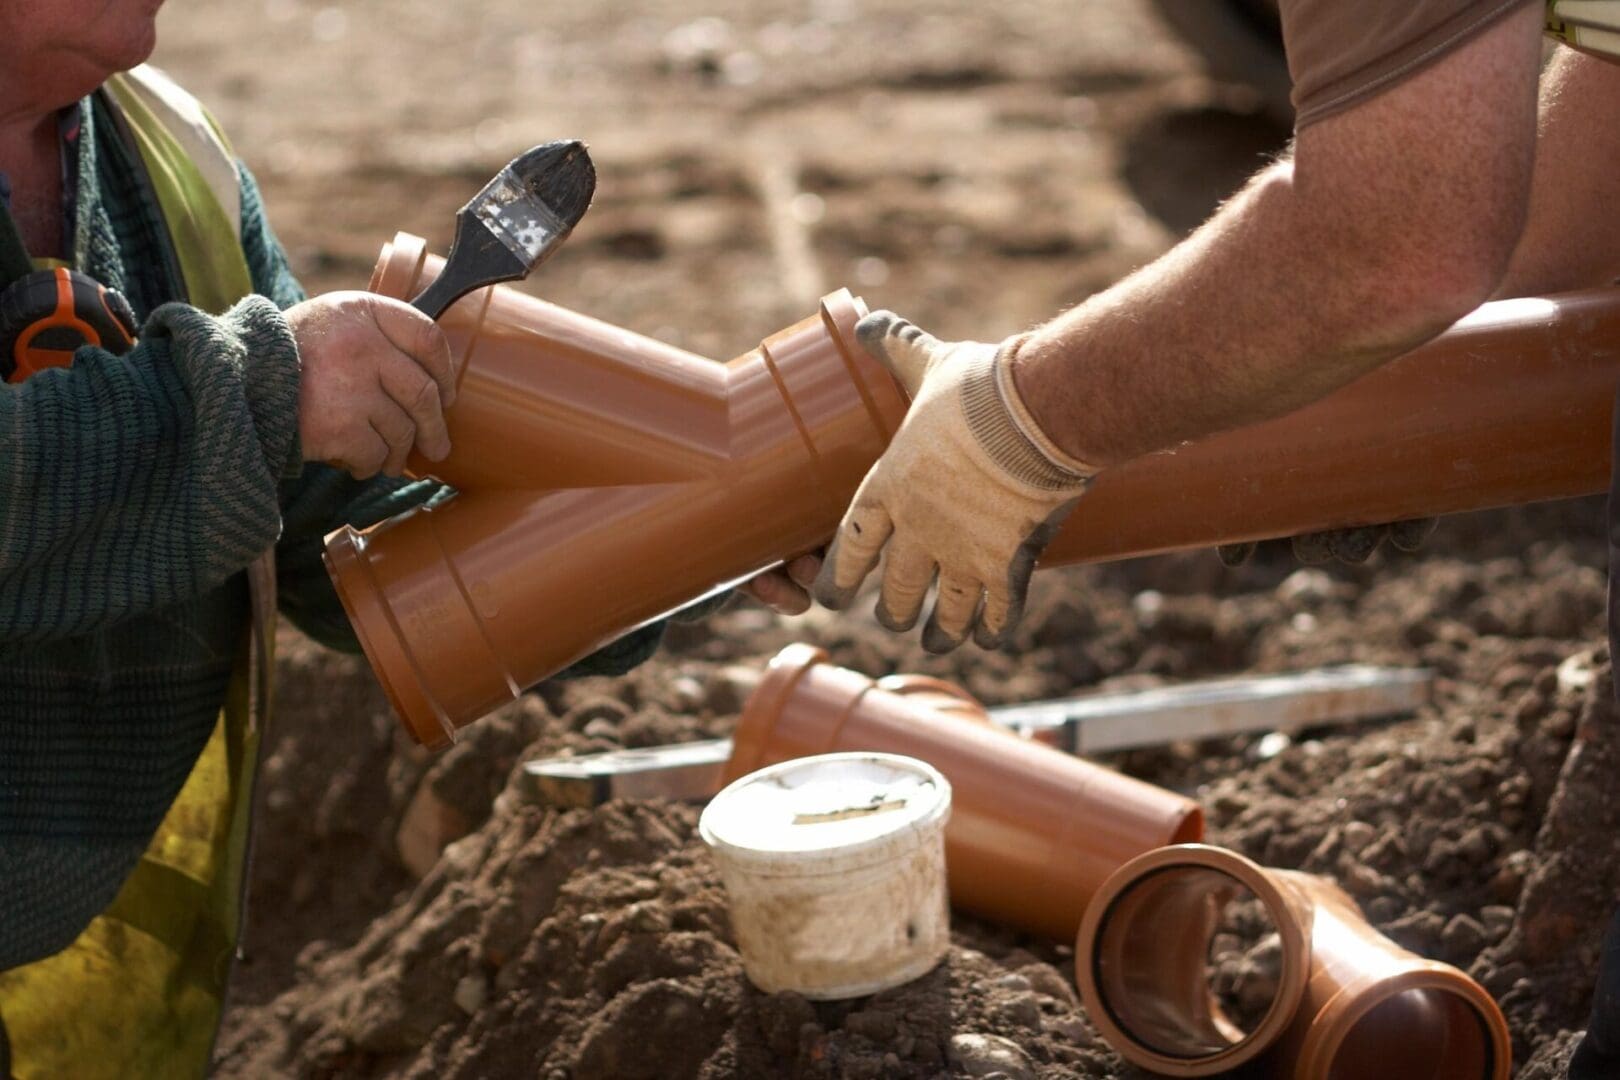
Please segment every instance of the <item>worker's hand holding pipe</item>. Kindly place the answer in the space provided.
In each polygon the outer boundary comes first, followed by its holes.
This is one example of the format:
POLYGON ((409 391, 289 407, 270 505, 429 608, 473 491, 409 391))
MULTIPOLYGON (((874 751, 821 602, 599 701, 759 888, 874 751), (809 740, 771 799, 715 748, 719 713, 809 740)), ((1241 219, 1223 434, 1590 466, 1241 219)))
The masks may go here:
POLYGON ((821 553, 800 555, 777 567, 756 576, 739 587, 741 591, 783 615, 803 614, 811 605, 810 590, 823 564, 821 553))
POLYGON ((843 609, 883 554, 884 568, 877 617, 890 630, 906 631, 915 624, 930 585, 938 575, 938 596, 921 640, 932 653, 950 651, 970 635, 984 648, 999 645, 1021 617, 1029 577, 1040 553, 1079 498, 1096 469, 1065 454, 1034 422, 1012 379, 1011 359, 1024 339, 1016 336, 999 345, 976 342, 942 342, 889 311, 876 311, 860 321, 856 332, 862 345, 889 368, 912 398, 911 406, 887 450, 867 474, 841 524, 812 592, 829 608, 843 609))
POLYGON ((300 357, 299 432, 304 461, 325 461, 362 479, 380 472, 400 476, 413 447, 434 462, 447 457, 450 447, 443 411, 455 397, 450 348, 435 321, 406 303, 366 292, 333 292, 307 300, 286 311, 300 357))

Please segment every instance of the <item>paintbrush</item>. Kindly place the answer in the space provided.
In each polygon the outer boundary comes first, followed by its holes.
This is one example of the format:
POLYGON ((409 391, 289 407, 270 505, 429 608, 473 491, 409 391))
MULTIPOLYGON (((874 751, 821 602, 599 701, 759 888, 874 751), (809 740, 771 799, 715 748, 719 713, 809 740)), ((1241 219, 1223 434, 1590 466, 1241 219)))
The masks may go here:
POLYGON ((574 139, 544 143, 515 158, 458 212, 456 234, 446 264, 436 279, 410 303, 436 320, 453 302, 478 287, 524 278, 561 245, 588 209, 595 189, 596 173, 584 143, 574 139))

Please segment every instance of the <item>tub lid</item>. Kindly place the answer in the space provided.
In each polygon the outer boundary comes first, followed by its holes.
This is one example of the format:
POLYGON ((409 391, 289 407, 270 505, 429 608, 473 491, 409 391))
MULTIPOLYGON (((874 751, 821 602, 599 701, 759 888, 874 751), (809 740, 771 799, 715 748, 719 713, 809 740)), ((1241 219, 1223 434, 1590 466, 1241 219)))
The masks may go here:
POLYGON ((868 863, 885 859, 939 831, 949 814, 950 783, 932 765, 906 756, 870 752, 850 752, 801 758, 762 768, 731 783, 712 800, 700 818, 700 835, 721 858, 746 864, 758 872, 816 873, 868 863))

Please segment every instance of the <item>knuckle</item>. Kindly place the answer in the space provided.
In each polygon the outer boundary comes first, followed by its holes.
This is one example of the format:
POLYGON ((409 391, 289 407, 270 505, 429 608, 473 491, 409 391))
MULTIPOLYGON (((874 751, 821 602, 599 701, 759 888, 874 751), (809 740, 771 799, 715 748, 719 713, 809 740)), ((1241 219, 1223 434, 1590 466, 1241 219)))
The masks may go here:
POLYGON ((409 409, 412 413, 427 416, 437 415, 442 407, 438 387, 433 379, 422 373, 410 393, 409 409))

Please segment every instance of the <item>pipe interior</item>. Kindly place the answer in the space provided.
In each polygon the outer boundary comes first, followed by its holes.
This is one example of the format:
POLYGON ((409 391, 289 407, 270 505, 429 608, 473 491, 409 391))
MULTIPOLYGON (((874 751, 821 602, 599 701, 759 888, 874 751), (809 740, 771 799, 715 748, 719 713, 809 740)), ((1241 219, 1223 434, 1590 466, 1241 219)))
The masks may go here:
POLYGON ((1407 1080, 1489 1080, 1495 1068, 1493 1046, 1486 1020, 1469 999, 1442 988, 1427 987, 1405 990, 1382 1001, 1352 1024, 1328 1059, 1326 1080, 1363 1080, 1368 1077, 1396 1077, 1407 1080))
POLYGON ((1096 987, 1111 1019, 1128 1037, 1154 1053, 1171 1058, 1198 1059, 1224 1052, 1249 1037, 1276 1006, 1282 959, 1276 924, 1262 902, 1236 878, 1217 870, 1199 866, 1169 866, 1137 880, 1116 897, 1099 925, 1093 959, 1096 987))

